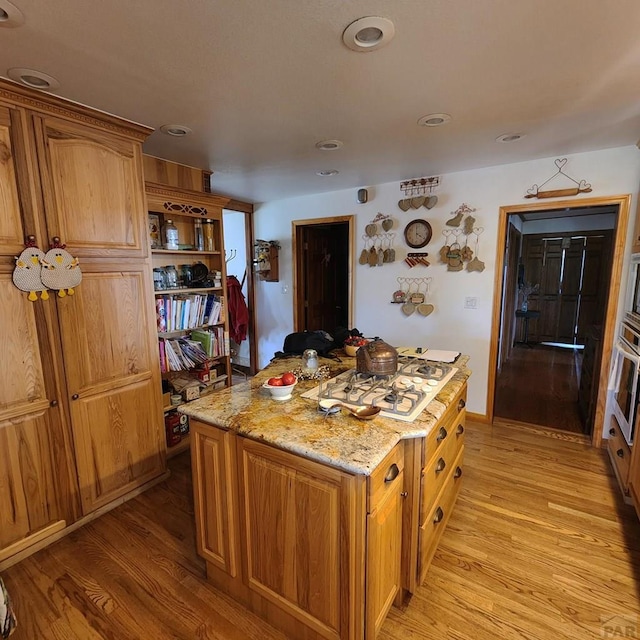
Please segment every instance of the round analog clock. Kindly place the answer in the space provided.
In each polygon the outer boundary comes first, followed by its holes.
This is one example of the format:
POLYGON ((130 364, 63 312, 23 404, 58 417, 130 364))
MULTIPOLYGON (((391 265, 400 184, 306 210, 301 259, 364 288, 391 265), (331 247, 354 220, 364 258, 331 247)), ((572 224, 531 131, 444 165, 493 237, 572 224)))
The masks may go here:
POLYGON ((430 224, 426 220, 420 219, 416 219, 407 224, 404 230, 404 235, 407 245, 412 248, 422 248, 428 244, 432 236, 432 229, 430 224))

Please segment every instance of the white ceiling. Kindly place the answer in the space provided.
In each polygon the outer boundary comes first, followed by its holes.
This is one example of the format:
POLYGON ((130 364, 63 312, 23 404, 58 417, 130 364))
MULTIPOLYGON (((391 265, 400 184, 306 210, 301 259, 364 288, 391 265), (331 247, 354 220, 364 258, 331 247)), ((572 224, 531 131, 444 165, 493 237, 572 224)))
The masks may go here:
POLYGON ((633 0, 115 0, 96 2, 83 0, 12 0, 26 16, 23 27, 0 29, 0 75, 12 67, 36 68, 60 80, 60 95, 157 128, 166 123, 187 124, 194 134, 180 140, 155 131, 144 146, 147 153, 213 170, 213 191, 255 202, 382 183, 530 159, 635 144, 640 137, 640 2, 633 0), (369 53, 355 53, 342 44, 341 33, 354 19, 371 15, 385 16, 395 23, 396 37, 385 47, 369 53), (432 112, 448 112, 453 121, 441 127, 420 127, 416 120, 432 112), (326 138, 344 141, 343 149, 331 152, 317 150, 314 144, 326 138), (498 135, 516 132, 528 134, 511 145, 494 142, 498 135), (315 171, 338 169, 338 176, 322 178, 315 171))

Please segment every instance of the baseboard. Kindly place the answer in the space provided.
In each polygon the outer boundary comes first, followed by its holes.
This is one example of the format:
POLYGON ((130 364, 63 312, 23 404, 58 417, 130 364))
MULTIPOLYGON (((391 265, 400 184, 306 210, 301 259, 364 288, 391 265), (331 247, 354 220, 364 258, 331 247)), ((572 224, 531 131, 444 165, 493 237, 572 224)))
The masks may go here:
POLYGON ((492 424, 489 418, 487 415, 475 413, 467 411, 466 414, 466 418, 474 422, 485 424, 492 424))

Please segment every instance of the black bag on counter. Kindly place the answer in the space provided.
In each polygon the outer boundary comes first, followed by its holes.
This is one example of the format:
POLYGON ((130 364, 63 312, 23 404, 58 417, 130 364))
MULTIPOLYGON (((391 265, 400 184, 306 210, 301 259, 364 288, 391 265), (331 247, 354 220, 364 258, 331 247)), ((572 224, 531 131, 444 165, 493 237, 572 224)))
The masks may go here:
POLYGON ((284 355, 301 355, 306 349, 313 349, 317 351, 318 355, 325 356, 332 350, 339 346, 327 332, 321 331, 313 331, 295 332, 286 336, 284 342, 283 349, 284 355))

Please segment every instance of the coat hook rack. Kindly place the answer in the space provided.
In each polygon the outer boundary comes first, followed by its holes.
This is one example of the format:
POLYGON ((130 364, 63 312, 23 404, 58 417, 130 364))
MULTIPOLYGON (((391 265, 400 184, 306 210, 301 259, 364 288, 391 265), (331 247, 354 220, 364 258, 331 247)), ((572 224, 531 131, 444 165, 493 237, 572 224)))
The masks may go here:
POLYGON ((535 183, 527 192, 524 198, 548 198, 557 197, 574 196, 580 193, 588 193, 592 191, 591 184, 583 180, 576 180, 564 172, 563 169, 568 162, 567 158, 558 158, 554 162, 558 170, 549 178, 539 186, 535 183), (578 186, 564 189, 541 191, 542 187, 561 175, 578 186))
POLYGON ((433 189, 439 185, 440 181, 440 176, 433 176, 431 177, 426 177, 404 181, 400 185, 400 189, 404 192, 405 196, 425 195, 427 192, 431 193, 433 189))

